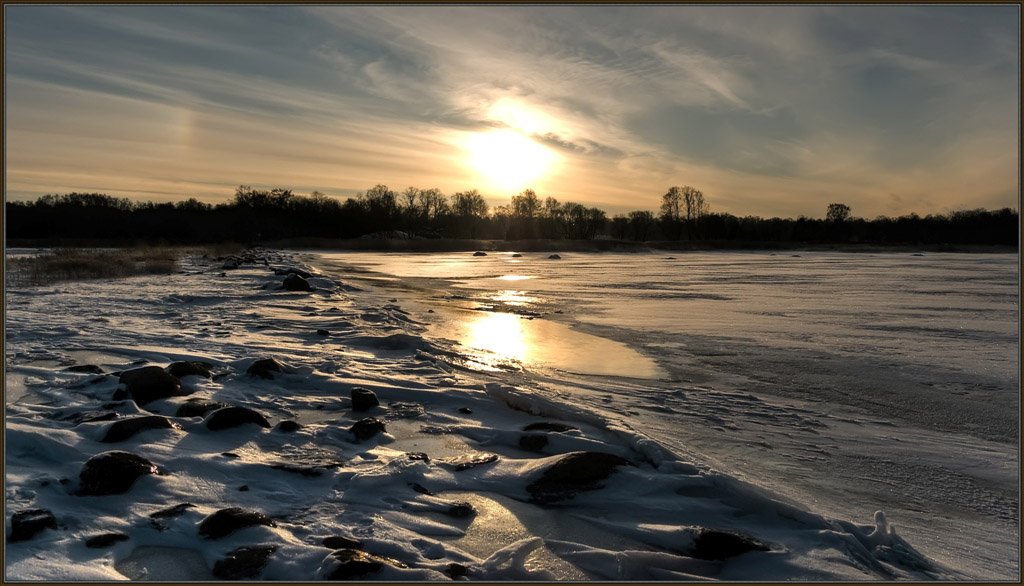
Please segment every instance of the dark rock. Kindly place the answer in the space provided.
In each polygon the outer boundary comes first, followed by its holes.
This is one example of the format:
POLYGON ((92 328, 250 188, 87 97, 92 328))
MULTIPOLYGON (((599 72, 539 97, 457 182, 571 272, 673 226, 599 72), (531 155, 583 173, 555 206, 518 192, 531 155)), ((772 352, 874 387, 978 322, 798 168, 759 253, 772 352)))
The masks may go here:
POLYGON ((175 415, 178 417, 203 417, 208 413, 228 406, 227 404, 200 398, 191 398, 179 406, 175 415))
POLYGON ((244 486, 239 487, 238 491, 242 492, 246 492, 250 490, 249 486, 247 485, 242 485, 244 486))
POLYGON ((131 453, 119 451, 111 451, 96 455, 85 462, 80 473, 80 484, 79 495, 103 495, 120 494, 128 491, 139 477, 157 473, 157 467, 147 459, 131 453))
POLYGON ((454 517, 461 518, 469 517, 478 514, 475 508, 471 503, 465 502, 458 502, 453 504, 447 509, 446 514, 454 517))
POLYGON ((289 464, 273 464, 269 466, 273 469, 298 474, 309 477, 318 477, 322 475, 323 471, 319 468, 298 466, 289 464))
POLYGON ((519 258, 523 256, 521 253, 515 253, 511 255, 513 259, 514 258, 519 258))
POLYGON ((15 542, 28 540, 32 538, 37 534, 45 529, 51 529, 56 530, 57 526, 56 519, 51 511, 43 509, 29 509, 13 514, 11 518, 12 531, 8 538, 8 542, 15 542))
POLYGON ((343 548, 332 552, 324 561, 324 580, 347 580, 364 576, 378 571, 386 565, 397 567, 406 567, 395 560, 349 548, 343 548))
POLYGON ((217 561, 214 565, 212 572, 215 577, 226 580, 238 580, 258 577, 269 560, 270 556, 277 550, 277 546, 271 545, 261 545, 257 546, 244 546, 231 551, 226 558, 217 561))
POLYGON ((379 406, 379 401, 375 393, 367 389, 360 387, 355 387, 351 389, 352 409, 356 411, 365 411, 373 408, 379 406))
MULTIPOLYGON (((221 268, 225 270, 233 270, 239 268, 239 263, 233 260, 229 260, 224 262, 221 268)), ((221 276, 224 276, 224 273, 221 273, 221 276)))
POLYGON ((480 453, 474 453, 464 454, 454 457, 437 460, 440 465, 453 469, 455 471, 463 471, 478 466, 495 462, 498 460, 498 456, 494 454, 480 453))
POLYGON ((472 414, 473 410, 467 407, 460 407, 458 410, 459 413, 466 414, 472 414))
POLYGON ((120 442, 130 438, 143 431, 155 429, 175 429, 179 427, 164 416, 152 415, 126 419, 113 423, 108 429, 101 442, 108 443, 120 442))
POLYGON ((236 453, 232 452, 225 452, 220 455, 230 458, 235 459, 240 458, 240 455, 236 453))
POLYGON ((314 290, 308 281, 304 278, 293 273, 285 278, 283 282, 283 288, 288 291, 299 291, 310 292, 314 290))
POLYGON ((558 254, 552 254, 547 258, 556 260, 561 259, 561 256, 558 254))
POLYGON ((694 537, 694 543, 692 549, 686 553, 691 557, 706 560, 721 560, 741 555, 750 551, 768 551, 769 547, 758 541, 742 535, 717 530, 701 529, 694 537))
POLYGON ((108 547, 118 542, 126 541, 130 539, 128 535, 120 533, 103 533, 87 538, 85 542, 86 547, 91 548, 103 548, 108 547))
POLYGON ((423 461, 429 464, 430 460, 429 456, 425 453, 420 452, 416 453, 407 453, 406 455, 409 460, 418 461, 423 461))
POLYGON ((248 408, 236 406, 231 406, 216 410, 207 418, 205 424, 208 429, 212 431, 218 431, 246 424, 255 424, 265 428, 271 428, 270 424, 264 416, 253 410, 248 408))
POLYGON ((462 564, 458 563, 450 563, 444 571, 444 573, 450 577, 450 578, 455 579, 468 575, 468 567, 462 564))
POLYGON ((196 375, 208 378, 212 378, 211 364, 199 361, 180 361, 172 363, 166 367, 166 371, 173 376, 179 378, 190 375, 196 375))
POLYGON ((209 539, 217 539, 244 528, 259 525, 276 527, 276 523, 264 514, 258 511, 233 507, 220 510, 210 515, 201 522, 199 528, 199 535, 209 539))
POLYGON ((120 388, 115 390, 111 396, 111 399, 115 401, 120 401, 125 400, 130 398, 129 392, 125 389, 120 388))
POLYGON ((270 380, 274 377, 273 373, 278 373, 283 372, 283 365, 272 358, 256 360, 247 370, 247 374, 270 380))
POLYGON ((579 492, 599 488, 599 483, 613 473, 617 467, 630 464, 625 458, 611 454, 596 452, 576 452, 565 455, 545 470, 541 477, 525 487, 534 502, 543 503, 553 502, 570 498, 579 492))
POLYGON ((157 366, 148 366, 122 372, 118 380, 125 385, 132 399, 141 406, 153 401, 179 395, 181 388, 179 379, 157 366))
POLYGON ((519 447, 526 451, 537 452, 541 452, 548 443, 548 439, 545 435, 531 434, 520 436, 519 447))
POLYGON ((430 496, 433 496, 433 493, 428 489, 417 483, 407 483, 412 489, 418 493, 430 496))
POLYGON ((72 372, 81 373, 98 374, 102 374, 105 372, 99 366, 90 364, 85 365, 76 365, 70 366, 64 369, 65 371, 72 372))
POLYGON ((386 431, 384 422, 376 418, 366 418, 356 422, 350 429, 357 441, 364 441, 369 439, 378 434, 386 431))
POLYGON ((187 510, 191 508, 196 508, 196 506, 190 503, 183 503, 151 513, 149 517, 154 519, 165 518, 173 518, 182 515, 187 510))
POLYGON ((323 539, 322 543, 324 546, 334 550, 347 548, 350 549, 362 549, 362 542, 345 536, 330 536, 323 539))
POLYGON ((482 257, 487 256, 486 252, 478 251, 473 254, 474 257, 482 257))
POLYGON ((279 431, 287 433, 291 433, 301 429, 302 426, 298 423, 294 421, 290 420, 283 420, 278 423, 276 427, 279 431))
POLYGON ((524 431, 537 431, 560 432, 565 432, 578 429, 574 427, 564 424, 552 422, 537 422, 528 425, 523 428, 524 431))
POLYGON ((331 332, 329 330, 323 329, 316 329, 316 334, 320 336, 330 336, 331 332))

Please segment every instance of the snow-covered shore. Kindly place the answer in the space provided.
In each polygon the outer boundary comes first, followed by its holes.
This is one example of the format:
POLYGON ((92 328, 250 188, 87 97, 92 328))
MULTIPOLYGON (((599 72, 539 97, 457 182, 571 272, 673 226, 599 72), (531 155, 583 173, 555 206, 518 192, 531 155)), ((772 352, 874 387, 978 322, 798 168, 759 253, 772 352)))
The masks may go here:
POLYGON ((6 576, 8 580, 215 579, 298 580, 351 577, 378 580, 537 580, 560 579, 631 580, 811 580, 956 579, 962 576, 925 558, 899 536, 881 513, 868 526, 822 517, 668 449, 638 431, 576 405, 553 401, 528 387, 510 385, 477 368, 454 348, 426 339, 424 323, 381 291, 358 289, 328 276, 310 276, 313 292, 281 290, 285 266, 317 274, 290 254, 260 252, 254 261, 228 271, 212 260, 191 259, 182 274, 7 289, 6 364, 6 576), (121 492, 97 495, 82 472, 90 458, 109 451, 129 452, 154 464, 121 492), (118 372, 176 362, 206 362, 211 373, 183 374, 174 395, 145 402, 141 386, 125 392, 118 372), (113 427, 154 414, 165 418, 149 429, 110 441, 113 427), (12 516, 27 511, 49 511, 28 516, 28 539, 12 541, 12 516), (380 404, 361 411, 353 409, 352 389, 371 391, 380 404), (249 371, 262 359, 275 359, 281 368, 262 377, 249 371), (239 426, 214 424, 239 414, 231 406, 253 410, 239 426), (105 374, 67 371, 67 367, 97 365, 105 374))

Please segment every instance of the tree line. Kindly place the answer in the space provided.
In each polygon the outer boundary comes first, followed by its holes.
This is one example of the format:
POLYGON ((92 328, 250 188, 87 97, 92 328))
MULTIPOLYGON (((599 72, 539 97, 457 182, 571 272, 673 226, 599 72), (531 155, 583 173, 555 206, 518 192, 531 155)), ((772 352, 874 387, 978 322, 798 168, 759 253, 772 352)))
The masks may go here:
POLYGON ((703 192, 690 186, 673 186, 662 195, 659 211, 637 210, 609 218, 603 210, 549 197, 542 199, 530 188, 512 197, 509 203, 491 208, 477 189, 446 195, 439 190, 410 187, 401 193, 379 184, 344 201, 315 191, 305 196, 284 188, 258 189, 242 184, 229 202, 213 205, 193 198, 172 203, 141 202, 97 193, 48 194, 33 201, 6 202, 7 239, 55 242, 74 240, 165 242, 169 243, 254 242, 306 237, 336 239, 406 237, 508 240, 548 239, 585 240, 599 238, 638 241, 927 244, 978 244, 1017 245, 1019 213, 1009 208, 992 211, 979 209, 921 216, 910 214, 894 218, 882 216, 871 219, 852 217, 850 207, 841 203, 828 204, 824 218, 764 218, 711 212, 703 192))

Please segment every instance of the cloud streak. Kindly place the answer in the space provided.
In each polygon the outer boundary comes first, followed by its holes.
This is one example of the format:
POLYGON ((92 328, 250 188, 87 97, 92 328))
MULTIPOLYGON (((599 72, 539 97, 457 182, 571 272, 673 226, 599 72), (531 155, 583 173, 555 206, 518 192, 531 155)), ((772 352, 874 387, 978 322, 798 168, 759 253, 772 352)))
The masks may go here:
POLYGON ((380 182, 457 190, 479 187, 496 204, 512 194, 488 191, 468 167, 462 145, 467 134, 519 123, 494 108, 505 100, 541 122, 523 132, 560 155, 563 164, 533 187, 542 195, 600 205, 613 212, 653 208, 668 185, 689 184, 703 188, 714 210, 765 215, 821 215, 829 201, 846 200, 858 215, 943 211, 960 207, 1017 205, 1019 31, 1015 7, 696 6, 624 7, 570 6, 219 7, 207 6, 16 6, 7 7, 7 196, 17 198, 70 190, 100 190, 158 200, 196 196, 211 202, 228 198, 236 184, 277 185, 347 196, 380 182))

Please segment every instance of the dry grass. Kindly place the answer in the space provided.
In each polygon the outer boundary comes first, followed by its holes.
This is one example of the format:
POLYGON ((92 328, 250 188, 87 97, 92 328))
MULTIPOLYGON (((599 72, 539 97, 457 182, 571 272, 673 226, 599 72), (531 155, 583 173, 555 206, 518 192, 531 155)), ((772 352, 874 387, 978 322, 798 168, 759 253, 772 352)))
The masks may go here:
POLYGON ((23 285, 43 285, 61 281, 122 278, 139 275, 168 274, 177 271, 179 259, 191 250, 180 248, 163 247, 159 248, 141 247, 126 249, 102 249, 56 248, 25 258, 8 259, 6 274, 8 284, 23 285))

